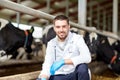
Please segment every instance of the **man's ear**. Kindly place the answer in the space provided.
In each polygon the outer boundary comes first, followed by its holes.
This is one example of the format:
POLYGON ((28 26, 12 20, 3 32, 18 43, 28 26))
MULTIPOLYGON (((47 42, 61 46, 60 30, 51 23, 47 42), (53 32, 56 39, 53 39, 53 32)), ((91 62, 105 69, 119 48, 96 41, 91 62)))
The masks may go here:
POLYGON ((33 25, 29 31, 31 33, 33 33, 34 29, 33 25))

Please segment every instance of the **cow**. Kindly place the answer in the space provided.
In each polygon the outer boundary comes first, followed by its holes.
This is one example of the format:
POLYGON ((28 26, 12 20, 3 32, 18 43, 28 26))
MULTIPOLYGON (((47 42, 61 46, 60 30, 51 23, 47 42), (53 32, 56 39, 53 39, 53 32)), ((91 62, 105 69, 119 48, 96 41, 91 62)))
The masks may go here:
POLYGON ((91 53, 92 60, 95 60, 97 55, 96 50, 97 52, 97 47, 99 44, 99 38, 96 33, 92 32, 91 33, 87 32, 85 32, 84 37, 84 39, 91 53))
POLYGON ((26 52, 29 53, 33 52, 32 51, 31 46, 33 39, 33 38, 32 34, 34 30, 34 26, 33 28, 32 26, 30 30, 22 30, 14 26, 10 21, 0 18, 0 60, 2 60, 4 58, 10 59, 11 58, 15 58, 17 55, 17 49, 21 47, 24 47, 26 52))
MULTIPOLYGON (((120 54, 118 51, 116 54, 115 49, 119 51, 118 49, 120 48, 116 47, 115 46, 115 42, 112 47, 112 45, 110 45, 109 39, 108 41, 108 37, 102 35, 92 32, 86 32, 84 38, 87 45, 92 55, 93 54, 96 56, 92 59, 97 61, 100 62, 98 61, 103 61, 108 67, 108 68, 112 70, 115 74, 120 75, 120 54)), ((119 42, 118 40, 117 42, 119 42)), ((102 69, 102 66, 101 67, 102 69)))
POLYGON ((93 59, 94 61, 94 59, 103 60, 107 63, 109 63, 110 60, 109 60, 114 54, 113 55, 114 52, 109 42, 108 37, 98 34, 94 32, 86 32, 84 38, 85 41, 92 55, 93 59), (109 52, 109 56, 108 54, 109 52), (107 60, 104 60, 105 59, 107 60))

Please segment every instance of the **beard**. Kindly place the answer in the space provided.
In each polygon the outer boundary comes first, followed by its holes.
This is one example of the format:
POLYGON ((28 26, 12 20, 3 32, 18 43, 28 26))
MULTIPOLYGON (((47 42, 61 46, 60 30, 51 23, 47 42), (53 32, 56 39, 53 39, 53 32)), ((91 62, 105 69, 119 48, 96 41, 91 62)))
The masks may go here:
POLYGON ((58 35, 58 38, 63 41, 64 40, 66 39, 67 35, 66 33, 62 32, 58 35))

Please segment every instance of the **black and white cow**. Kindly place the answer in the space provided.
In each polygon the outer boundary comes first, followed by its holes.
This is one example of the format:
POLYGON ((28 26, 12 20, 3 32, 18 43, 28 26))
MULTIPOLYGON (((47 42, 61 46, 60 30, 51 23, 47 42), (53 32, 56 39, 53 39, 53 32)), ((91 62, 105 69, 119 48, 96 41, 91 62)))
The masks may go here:
POLYGON ((32 51, 31 46, 33 39, 32 32, 33 34, 34 29, 32 26, 30 30, 25 30, 25 31, 15 27, 12 23, 6 20, 0 18, 0 60, 4 59, 5 58, 9 59, 11 58, 15 58, 17 56, 17 52, 16 54, 18 48, 23 47, 26 49, 24 50, 28 53, 31 53, 32 51))
POLYGON ((106 61, 104 62, 109 63, 110 60, 109 60, 114 54, 114 52, 110 44, 109 43, 108 38, 105 36, 100 35, 93 32, 88 33, 90 32, 86 32, 84 37, 86 44, 87 44, 90 51, 93 56, 93 59, 97 58, 95 59, 106 61))
POLYGON ((93 32, 89 33, 90 32, 86 32, 84 36, 84 39, 91 53, 92 59, 93 60, 95 60, 97 56, 97 53, 96 52, 98 48, 97 47, 99 44, 100 43, 99 38, 97 34, 93 32))
MULTIPOLYGON (((94 59, 98 61, 102 61, 107 64, 110 69, 115 73, 120 75, 120 53, 119 52, 117 53, 114 51, 115 49, 118 50, 118 47, 115 46, 115 42, 114 45, 114 47, 111 46, 109 42, 108 37, 97 34, 93 32, 90 33, 88 32, 87 31, 84 37, 85 41, 89 48, 92 55, 93 54, 97 56, 94 58, 94 59)), ((119 42, 118 40, 117 42, 119 42)))

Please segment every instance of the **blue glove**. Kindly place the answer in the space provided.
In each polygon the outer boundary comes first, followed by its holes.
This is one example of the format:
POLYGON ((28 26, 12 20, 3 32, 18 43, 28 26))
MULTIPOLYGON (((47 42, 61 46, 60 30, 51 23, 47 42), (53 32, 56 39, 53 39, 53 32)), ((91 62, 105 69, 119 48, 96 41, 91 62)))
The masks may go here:
POLYGON ((38 78, 35 80, 46 80, 46 78, 38 78))
POLYGON ((60 68, 65 64, 65 61, 63 60, 59 60, 61 61, 57 61, 53 63, 50 69, 51 76, 52 75, 54 75, 55 71, 56 71, 60 68))

